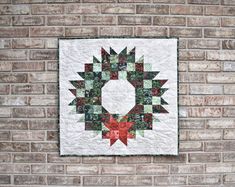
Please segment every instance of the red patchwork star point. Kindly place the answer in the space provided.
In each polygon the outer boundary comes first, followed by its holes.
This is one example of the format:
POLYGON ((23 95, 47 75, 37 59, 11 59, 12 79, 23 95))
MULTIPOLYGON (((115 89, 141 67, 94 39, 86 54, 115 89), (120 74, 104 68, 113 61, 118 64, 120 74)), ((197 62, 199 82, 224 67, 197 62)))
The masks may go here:
POLYGON ((131 122, 127 122, 125 117, 119 122, 111 115, 110 114, 109 121, 104 123, 104 125, 110 130, 104 136, 104 138, 106 138, 110 139, 110 146, 112 146, 118 139, 126 145, 127 145, 127 139, 130 138, 134 138, 134 135, 130 133, 129 134, 129 130, 133 125, 135 123, 131 122))

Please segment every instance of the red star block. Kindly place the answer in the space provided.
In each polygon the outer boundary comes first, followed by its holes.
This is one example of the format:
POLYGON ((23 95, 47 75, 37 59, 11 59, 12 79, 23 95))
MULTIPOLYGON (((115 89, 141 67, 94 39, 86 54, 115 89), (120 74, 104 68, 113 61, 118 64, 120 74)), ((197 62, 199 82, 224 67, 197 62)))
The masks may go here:
POLYGON ((105 126, 110 130, 105 136, 105 138, 109 138, 110 140, 110 146, 112 146, 118 139, 126 145, 127 145, 127 138, 134 138, 134 135, 130 134, 128 131, 132 126, 135 123, 131 122, 126 122, 126 117, 125 117, 119 122, 114 118, 113 118, 111 114, 108 122, 105 122, 105 126), (124 119, 124 123, 123 121, 124 119))

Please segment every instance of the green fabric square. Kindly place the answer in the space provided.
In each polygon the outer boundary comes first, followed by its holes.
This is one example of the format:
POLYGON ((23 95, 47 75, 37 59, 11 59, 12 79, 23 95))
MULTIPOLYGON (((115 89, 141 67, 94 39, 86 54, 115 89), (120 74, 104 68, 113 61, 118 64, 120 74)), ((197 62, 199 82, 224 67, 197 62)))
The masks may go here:
POLYGON ((127 72, 125 71, 119 71, 118 74, 118 78, 121 79, 127 79, 127 72))
POLYGON ((85 97, 85 89, 76 89, 76 96, 79 97, 85 97))
POLYGON ((102 112, 102 106, 100 105, 93 105, 94 114, 101 114, 102 112))
POLYGON ((144 105, 144 113, 152 113, 152 105, 144 105))
POLYGON ((161 98, 156 96, 153 96, 152 99, 152 104, 155 105, 160 105, 161 103, 161 98))
POLYGON ((89 90, 93 88, 93 82, 95 81, 91 80, 85 80, 85 86, 86 90, 89 90))
POLYGON ((110 55, 110 63, 118 63, 118 55, 110 55))
POLYGON ((130 71, 135 71, 135 64, 133 63, 127 63, 127 70, 130 71))
POLYGON ((152 88, 152 80, 144 80, 144 88, 152 88))
POLYGON ((103 71, 102 74, 102 80, 110 80, 110 72, 108 71, 103 71))
POLYGON ((114 72, 118 71, 118 63, 115 63, 111 64, 111 71, 114 72))
POLYGON ((144 71, 151 71, 152 69, 152 64, 148 63, 144 63, 144 71))
POLYGON ((102 64, 100 63, 93 63, 93 71, 96 72, 101 72, 102 70, 102 64))

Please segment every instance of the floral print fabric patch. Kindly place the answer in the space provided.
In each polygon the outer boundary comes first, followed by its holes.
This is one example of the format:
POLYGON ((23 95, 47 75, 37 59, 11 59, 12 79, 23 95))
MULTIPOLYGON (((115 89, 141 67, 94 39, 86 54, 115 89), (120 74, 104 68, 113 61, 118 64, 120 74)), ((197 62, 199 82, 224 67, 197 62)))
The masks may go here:
POLYGON ((60 110, 60 151, 61 155, 154 155, 163 154, 174 155, 178 154, 178 121, 177 98, 177 39, 146 39, 137 38, 127 39, 115 38, 113 39, 60 39, 59 44, 59 50, 60 110))

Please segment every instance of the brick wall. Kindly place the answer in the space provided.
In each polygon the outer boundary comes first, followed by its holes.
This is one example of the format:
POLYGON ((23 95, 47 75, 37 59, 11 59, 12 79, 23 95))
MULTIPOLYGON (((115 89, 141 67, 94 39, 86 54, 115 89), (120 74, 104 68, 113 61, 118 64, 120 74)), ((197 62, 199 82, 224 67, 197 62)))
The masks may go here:
POLYGON ((59 185, 112 186, 138 185, 147 186, 155 185, 160 186, 199 186, 204 185, 208 187, 225 186, 230 187, 235 186, 235 65, 235 0, 118 0, 72 0, 0 0, 0 163, 0 185, 7 186, 59 185), (58 129, 57 118, 58 92, 57 88, 58 80, 57 37, 69 37, 110 36, 161 36, 176 36, 180 38, 179 45, 179 70, 180 138, 180 155, 176 157, 168 156, 108 157, 58 157, 58 129))

